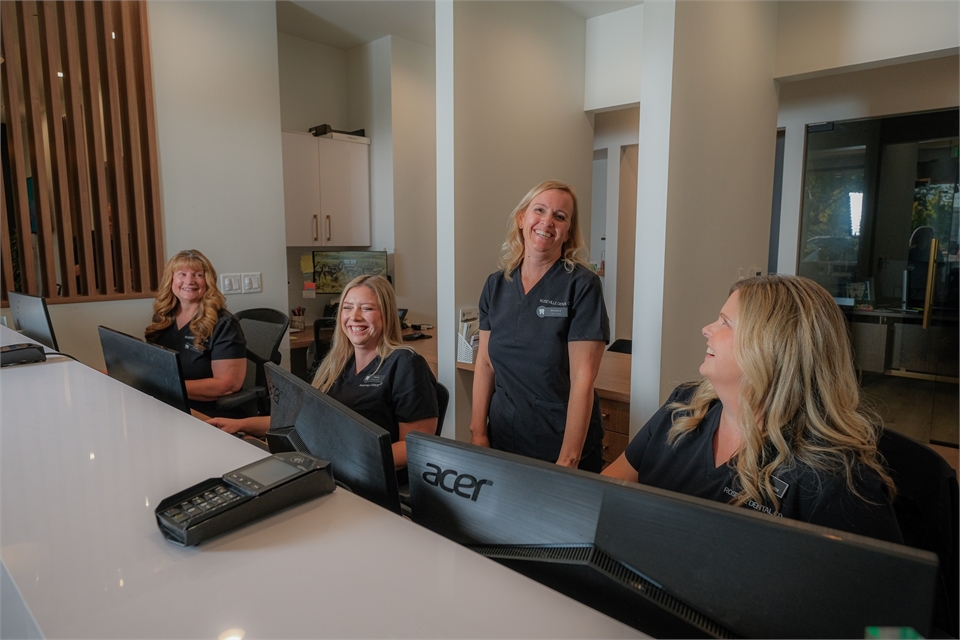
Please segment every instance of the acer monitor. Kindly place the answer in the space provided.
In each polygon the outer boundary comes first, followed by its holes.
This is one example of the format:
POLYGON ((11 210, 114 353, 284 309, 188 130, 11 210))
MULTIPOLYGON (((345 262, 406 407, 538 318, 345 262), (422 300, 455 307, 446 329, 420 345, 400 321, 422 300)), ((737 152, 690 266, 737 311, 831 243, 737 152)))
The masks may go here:
POLYGON ((180 361, 179 353, 161 346, 149 343, 134 337, 100 325, 98 330, 107 371, 109 376, 186 413, 190 413, 189 404, 180 361))
POLYGON ((15 329, 24 335, 56 351, 59 351, 58 345, 46 303, 44 297, 34 296, 8 291, 8 298, 15 329))
POLYGON ((271 453, 294 450, 307 453, 330 462, 336 482, 350 491, 396 513, 400 514, 400 495, 393 461, 390 433, 276 364, 267 362, 265 368, 271 401, 270 431, 266 435, 271 453))
POLYGON ((864 637, 866 627, 911 627, 925 637, 929 633, 937 566, 936 555, 924 551, 637 484, 618 481, 524 457, 421 434, 409 434, 407 442, 412 520, 631 626, 656 637, 864 637))

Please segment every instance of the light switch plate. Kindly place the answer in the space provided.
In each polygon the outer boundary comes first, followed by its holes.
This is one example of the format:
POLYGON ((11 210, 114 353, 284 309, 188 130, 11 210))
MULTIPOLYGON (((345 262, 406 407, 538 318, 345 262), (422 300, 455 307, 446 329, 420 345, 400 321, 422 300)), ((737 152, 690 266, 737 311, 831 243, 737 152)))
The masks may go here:
POLYGON ((261 273, 242 273, 242 293, 246 294, 249 293, 256 293, 262 291, 261 282, 261 273))
POLYGON ((220 281, 219 286, 222 293, 226 295, 241 294, 242 292, 242 283, 241 274, 220 274, 220 281))

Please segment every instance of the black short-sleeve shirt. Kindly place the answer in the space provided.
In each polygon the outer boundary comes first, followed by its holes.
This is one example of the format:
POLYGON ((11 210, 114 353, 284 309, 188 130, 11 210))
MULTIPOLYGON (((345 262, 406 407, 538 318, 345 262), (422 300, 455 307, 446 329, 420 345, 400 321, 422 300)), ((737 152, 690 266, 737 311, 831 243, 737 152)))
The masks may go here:
MULTIPOLYGON (((667 433, 672 425, 671 411, 666 408, 672 402, 688 402, 694 390, 693 386, 681 386, 673 392, 665 405, 656 412, 627 447, 626 460, 637 470, 639 483, 729 504, 736 495, 734 467, 729 464, 714 466, 713 437, 719 425, 722 405, 716 400, 697 428, 671 444, 666 443, 667 433)), ((857 465, 856 470, 856 486, 866 501, 852 493, 843 477, 801 466, 777 472, 775 482, 780 498, 780 510, 775 512, 769 505, 759 505, 750 500, 745 506, 774 516, 790 518, 898 543, 903 543, 896 518, 878 474, 864 465, 857 465)))
MULTIPOLYGON (((519 268, 507 280, 500 271, 488 277, 480 299, 479 310, 480 329, 490 331, 488 351, 495 374, 495 388, 488 415, 488 435, 494 448, 553 462, 558 458, 562 443, 570 391, 570 368, 568 343, 575 341, 609 341, 609 323, 603 299, 602 285, 597 275, 578 265, 568 272, 562 260, 558 260, 529 292, 524 293, 519 268)), ((594 393, 594 402, 588 434, 581 459, 581 467, 599 471, 602 459, 600 450, 603 432, 598 399, 594 393)))
POLYGON ((424 357, 409 349, 399 348, 381 362, 378 356, 360 372, 356 373, 355 357, 351 357, 340 376, 335 380, 327 394, 389 432, 393 443, 399 441, 399 423, 438 417, 439 413, 434 377, 424 357))
MULTIPOLYGON (((180 354, 181 365, 185 380, 199 380, 213 377, 212 360, 242 359, 246 357, 246 343, 239 321, 225 309, 221 309, 218 314, 218 320, 211 335, 203 344, 203 350, 198 350, 194 345, 194 337, 188 324, 178 330, 175 320, 169 327, 150 337, 149 341, 176 351, 180 354)), ((217 410, 215 402, 205 402, 190 400, 190 407, 209 416, 219 416, 224 414, 217 410)))

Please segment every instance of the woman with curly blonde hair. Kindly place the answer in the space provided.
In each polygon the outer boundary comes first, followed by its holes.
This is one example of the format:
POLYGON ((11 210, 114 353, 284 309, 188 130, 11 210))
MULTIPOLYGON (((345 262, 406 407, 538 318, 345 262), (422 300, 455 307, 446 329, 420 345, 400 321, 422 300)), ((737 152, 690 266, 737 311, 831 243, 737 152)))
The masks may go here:
POLYGON ((508 217, 506 239, 501 249, 499 270, 488 277, 479 302, 479 345, 475 366, 470 430, 472 443, 571 467, 599 472, 602 465, 602 418, 594 386, 605 344, 609 339, 609 326, 600 278, 586 266, 576 196, 571 186, 554 180, 540 183, 527 193, 508 217))
POLYGON ((880 426, 862 407, 845 320, 837 304, 821 286, 803 277, 773 275, 746 279, 735 284, 717 320, 702 329, 708 343, 700 382, 678 387, 625 450, 602 474, 749 508, 762 512, 896 542, 903 542, 891 504, 896 490, 877 449, 880 426))
POLYGON ((240 416, 237 411, 224 411, 217 408, 216 399, 241 389, 246 372, 246 344, 239 321, 225 309, 225 296, 217 289, 217 275, 210 261, 198 250, 184 250, 172 257, 166 264, 154 306, 153 322, 144 330, 147 341, 179 352, 188 396, 191 408, 208 416, 240 416))

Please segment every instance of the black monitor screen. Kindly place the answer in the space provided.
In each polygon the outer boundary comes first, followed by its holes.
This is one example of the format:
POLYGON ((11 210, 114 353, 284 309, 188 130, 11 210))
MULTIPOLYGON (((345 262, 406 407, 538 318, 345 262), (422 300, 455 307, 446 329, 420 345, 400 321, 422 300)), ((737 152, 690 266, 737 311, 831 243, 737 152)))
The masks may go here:
POLYGON ((645 486, 606 479, 593 474, 423 434, 410 434, 407 439, 411 503, 414 521, 655 637, 864 637, 866 627, 911 627, 924 636, 929 632, 937 567, 936 555, 898 545, 645 486))
POLYGON ((45 300, 41 297, 12 292, 8 292, 9 303, 14 324, 14 328, 30 338, 54 350, 58 350, 58 346, 45 300))
POLYGON ((273 363, 267 363, 265 367, 271 394, 271 430, 292 426, 296 435, 291 439, 297 449, 330 462, 335 481, 353 492, 396 513, 400 513, 400 500, 397 479, 393 462, 390 433, 273 363))
POLYGON ((98 329, 107 372, 109 376, 184 412, 190 411, 178 352, 153 344, 100 325, 98 329))

